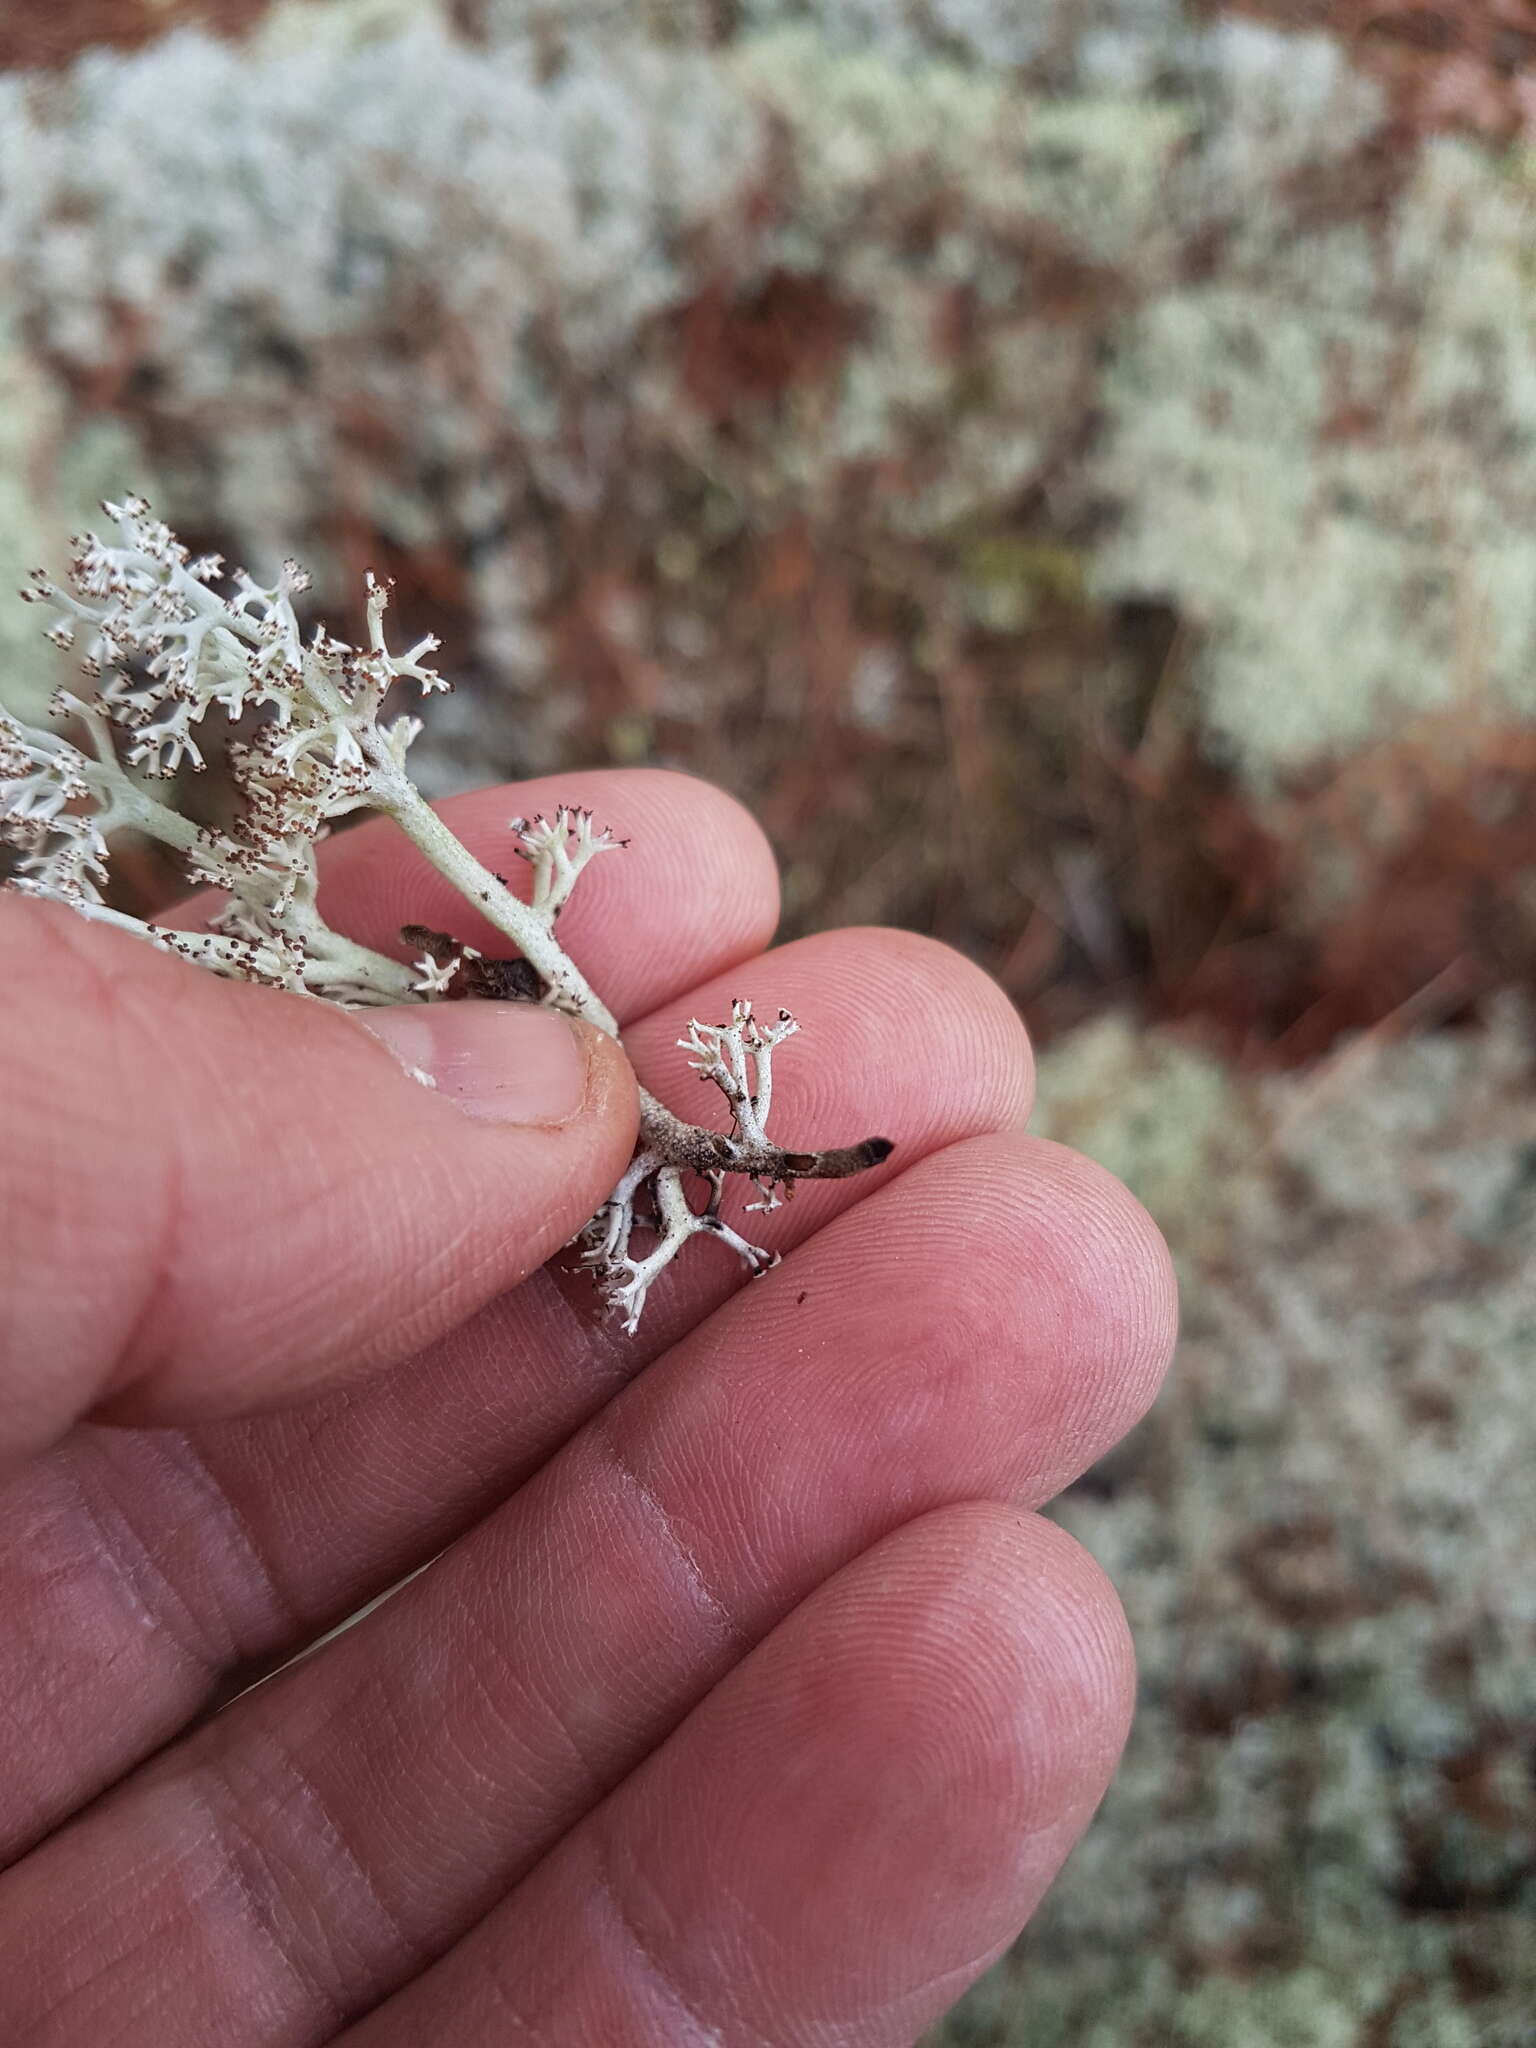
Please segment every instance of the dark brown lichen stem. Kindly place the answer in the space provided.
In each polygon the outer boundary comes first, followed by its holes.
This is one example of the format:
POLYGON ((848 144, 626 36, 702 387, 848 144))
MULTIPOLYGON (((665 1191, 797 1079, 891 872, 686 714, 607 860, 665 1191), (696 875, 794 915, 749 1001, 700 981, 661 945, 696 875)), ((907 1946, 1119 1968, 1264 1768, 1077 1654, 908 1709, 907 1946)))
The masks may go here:
POLYGON ((871 1137, 854 1146, 807 1154, 795 1153, 784 1155, 786 1167, 793 1177, 830 1180, 848 1178, 884 1162, 894 1151, 894 1142, 882 1137, 871 1137))
POLYGON ((467 950, 449 935, 418 924, 401 927, 402 941, 424 953, 440 966, 459 956, 459 965, 443 994, 450 1000, 464 999, 537 1001, 545 986, 533 964, 520 957, 489 959, 467 950))
POLYGON ((879 1164, 890 1156, 895 1146, 885 1138, 869 1138, 854 1146, 811 1152, 794 1152, 686 1123, 642 1087, 641 1093, 641 1145, 664 1163, 708 1176, 722 1172, 741 1173, 771 1185, 813 1179, 845 1179, 879 1164))

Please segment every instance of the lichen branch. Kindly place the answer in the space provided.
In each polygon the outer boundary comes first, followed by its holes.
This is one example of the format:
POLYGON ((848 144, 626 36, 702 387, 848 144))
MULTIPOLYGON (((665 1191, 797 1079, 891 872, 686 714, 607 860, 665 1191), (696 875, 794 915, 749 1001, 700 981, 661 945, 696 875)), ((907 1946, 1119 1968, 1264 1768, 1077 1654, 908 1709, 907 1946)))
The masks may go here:
MULTIPOLYGON (((116 537, 77 540, 66 587, 38 575, 25 597, 50 609, 49 638, 67 647, 86 637, 81 667, 93 693, 60 696, 54 710, 73 723, 84 743, 0 713, 0 834, 20 851, 14 886, 56 899, 218 973, 348 1005, 463 999, 535 1000, 569 1011, 617 1037, 618 1023, 556 936, 557 920, 591 861, 624 845, 582 808, 561 806, 547 817, 510 819, 513 847, 533 872, 526 903, 462 844, 418 793, 405 765, 421 721, 405 715, 383 723, 386 700, 401 681, 429 695, 449 685, 427 662, 437 643, 428 637, 400 656, 389 653, 385 629, 390 586, 367 578, 367 647, 356 648, 318 626, 306 640, 295 606, 309 579, 291 562, 270 588, 208 556, 194 560, 142 499, 104 507, 116 537), (409 966, 362 946, 327 923, 318 909, 318 848, 335 820, 364 809, 387 815, 517 955, 500 961, 423 926, 405 928, 417 956, 409 966), (148 835, 180 856, 189 883, 222 892, 204 931, 182 931, 136 919, 107 903, 111 834, 127 828, 148 835), (243 722, 241 737, 226 725, 221 752, 240 807, 227 831, 196 824, 137 780, 204 769, 210 713, 243 722)), ((683 1043, 697 1072, 722 1090, 733 1116, 728 1133, 688 1123, 643 1089, 637 1156, 583 1235, 583 1259, 632 1331, 654 1281, 693 1236, 715 1237, 757 1274, 777 1261, 722 1219, 727 1176, 749 1178, 760 1210, 776 1208, 799 1180, 849 1177, 890 1155, 885 1139, 831 1151, 786 1151, 768 1135, 775 1049, 798 1028, 786 1010, 766 1027, 739 1001, 724 1026, 691 1022, 683 1043), (693 1173, 706 1189, 702 1207, 691 1206, 684 1177, 693 1173), (654 1233, 648 1251, 633 1249, 636 1229, 654 1233)))

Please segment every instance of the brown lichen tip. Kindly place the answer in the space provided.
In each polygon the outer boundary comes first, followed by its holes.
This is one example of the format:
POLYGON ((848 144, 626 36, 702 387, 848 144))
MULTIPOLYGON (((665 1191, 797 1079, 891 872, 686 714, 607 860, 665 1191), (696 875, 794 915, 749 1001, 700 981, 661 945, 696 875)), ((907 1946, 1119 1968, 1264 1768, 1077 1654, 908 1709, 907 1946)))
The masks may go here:
POLYGON ((802 1178, 835 1179, 848 1178, 883 1163, 895 1150, 893 1141, 876 1136, 853 1146, 812 1153, 784 1154, 784 1165, 789 1172, 802 1178))

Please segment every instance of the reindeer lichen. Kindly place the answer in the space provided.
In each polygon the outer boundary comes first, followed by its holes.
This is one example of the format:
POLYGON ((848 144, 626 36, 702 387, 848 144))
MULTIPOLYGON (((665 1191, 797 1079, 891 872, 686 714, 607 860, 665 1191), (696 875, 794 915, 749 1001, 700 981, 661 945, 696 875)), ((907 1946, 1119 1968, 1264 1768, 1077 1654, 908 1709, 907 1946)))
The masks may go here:
MULTIPOLYGON (((211 556, 195 559, 140 498, 105 507, 117 539, 79 539, 65 587, 38 573, 26 596, 50 611, 49 638, 81 650, 90 696, 61 691, 54 708, 80 738, 0 712, 0 832, 22 855, 12 887, 62 902, 223 975, 349 1006, 470 998, 543 1001, 617 1036, 617 1022, 556 937, 556 921, 589 862, 622 845, 585 810, 560 806, 548 817, 510 819, 511 848, 532 866, 532 895, 525 903, 453 835, 413 785, 405 762, 421 721, 382 713, 395 684, 413 681, 425 696, 449 687, 427 660, 438 644, 430 637, 398 655, 385 642, 388 587, 368 577, 366 647, 355 647, 319 627, 304 639, 294 602, 309 580, 291 561, 269 588, 211 556), (319 847, 334 821, 363 810, 387 815, 517 952, 498 963, 445 934, 405 928, 422 957, 407 966, 334 931, 318 909, 319 847), (122 828, 142 833, 179 856, 189 882, 225 894, 202 932, 154 925, 106 901, 112 834, 122 828), (222 750, 240 807, 228 829, 195 823, 129 771, 164 779, 205 768, 204 720, 214 711, 250 726, 222 750)), ((748 1175, 768 1209, 800 1179, 844 1178, 889 1156, 884 1139, 830 1151, 786 1151, 767 1134, 773 1049, 797 1028, 787 1011, 765 1029, 740 1002, 725 1026, 691 1023, 685 1040, 698 1072, 722 1090, 734 1116, 728 1134, 684 1122, 642 1088, 639 1149, 619 1185, 585 1231, 583 1260, 633 1332, 653 1281, 693 1236, 716 1237, 757 1274, 777 1261, 722 1220, 721 1199, 727 1175, 748 1175), (691 1206, 685 1175, 705 1182, 705 1206, 691 1206), (636 1227, 655 1230, 653 1247, 634 1249, 636 1227)))

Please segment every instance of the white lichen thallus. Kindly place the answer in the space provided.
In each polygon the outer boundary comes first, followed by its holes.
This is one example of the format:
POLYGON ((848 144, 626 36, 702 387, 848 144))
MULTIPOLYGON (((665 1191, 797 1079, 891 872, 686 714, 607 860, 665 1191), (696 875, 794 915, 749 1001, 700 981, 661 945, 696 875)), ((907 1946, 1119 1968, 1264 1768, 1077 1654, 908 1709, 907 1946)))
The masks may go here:
MULTIPOLYGON (((405 766, 420 720, 381 717, 392 687, 410 680, 428 695, 449 685, 426 661, 438 645, 429 636, 402 655, 390 654, 383 631, 389 588, 367 579, 368 647, 359 650, 317 626, 306 641, 294 605, 309 579, 291 562, 270 589, 241 572, 226 580, 219 557, 193 558, 141 498, 104 507, 118 537, 77 540, 66 589, 39 572, 25 597, 51 609, 50 637, 63 647, 85 642, 82 670, 92 694, 60 693, 54 710, 75 725, 80 742, 0 712, 0 834, 22 853, 12 886, 55 899, 221 974, 348 1006, 462 999, 536 1000, 568 1011, 617 1036, 617 1022, 555 936, 556 921, 588 864, 623 845, 584 809, 561 806, 550 817, 509 820, 515 850, 531 865, 534 886, 524 903, 449 830, 416 790, 405 766), (337 933, 319 913, 317 848, 335 820, 361 810, 388 815, 479 915, 512 943, 516 957, 496 961, 444 934, 406 928, 424 952, 409 966, 337 933), (205 932, 171 931, 131 916, 106 902, 112 833, 139 831, 179 856, 189 882, 225 892, 205 932), (197 824, 127 771, 134 766, 161 780, 204 768, 202 721, 215 709, 232 720, 258 714, 249 736, 226 739, 221 753, 240 806, 228 830, 197 824)), ((832 1151, 787 1152, 768 1136, 773 1050, 797 1028, 786 1011, 766 1030, 739 1001, 722 1027, 693 1022, 684 1041, 697 1072, 722 1090, 733 1111, 729 1134, 687 1123, 642 1089, 639 1149, 618 1186, 582 1235, 583 1261, 632 1332, 656 1277, 693 1236, 716 1237, 757 1273, 777 1262, 725 1223, 720 1212, 727 1175, 746 1175, 758 1189, 757 1209, 773 1208, 798 1179, 849 1177, 889 1156, 885 1139, 832 1151), (702 1209, 691 1207, 684 1178, 693 1172, 708 1191, 702 1209), (655 1232, 649 1251, 632 1248, 637 1227, 655 1232)))

